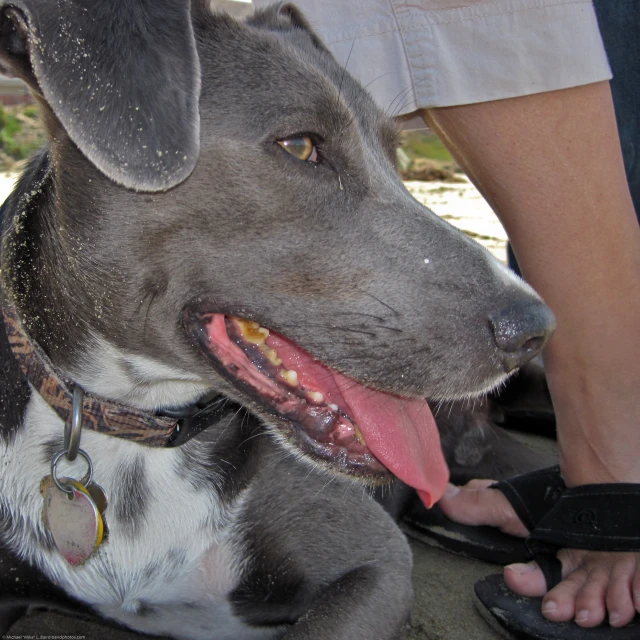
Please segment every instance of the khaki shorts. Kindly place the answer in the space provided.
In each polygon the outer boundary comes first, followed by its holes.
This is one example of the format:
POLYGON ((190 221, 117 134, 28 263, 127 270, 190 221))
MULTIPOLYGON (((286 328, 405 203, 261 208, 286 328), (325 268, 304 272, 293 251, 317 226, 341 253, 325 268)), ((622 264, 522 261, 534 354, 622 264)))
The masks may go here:
MULTIPOLYGON (((591 0, 293 0, 340 62, 369 90, 382 108, 392 115, 407 114, 417 109, 482 102, 572 87, 609 79, 611 75, 591 0)), ((268 4, 268 0, 253 0, 257 6, 268 4)))

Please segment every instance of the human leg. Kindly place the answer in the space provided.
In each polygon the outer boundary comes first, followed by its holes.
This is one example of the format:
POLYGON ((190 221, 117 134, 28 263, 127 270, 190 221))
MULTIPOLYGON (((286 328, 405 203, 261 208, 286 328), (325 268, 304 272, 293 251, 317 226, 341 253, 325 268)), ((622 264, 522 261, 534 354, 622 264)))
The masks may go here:
MULTIPOLYGON (((637 216, 640 222, 640 45, 637 37, 640 32, 640 4, 635 0, 594 0, 594 5, 603 41, 613 75, 610 84, 627 180, 637 216)), ((508 258, 509 266, 520 274, 520 270, 510 245, 508 245, 508 258)))
MULTIPOLYGON (((636 392, 640 376, 640 336, 635 328, 640 312, 640 231, 626 183, 610 93, 606 82, 576 88, 487 103, 429 110, 425 119, 442 136, 504 223, 526 277, 556 313, 558 328, 547 349, 545 364, 557 416, 561 466, 565 480, 569 486, 599 482, 640 482, 640 428, 640 399, 636 392)), ((545 597, 545 616, 558 620, 574 618, 585 627, 600 624, 608 610, 612 624, 626 624, 634 613, 634 597, 640 598, 637 558, 634 554, 605 554, 563 551, 566 579, 545 597)), ((492 502, 492 492, 473 490, 446 497, 441 506, 454 520, 471 507, 478 518, 475 522, 513 528, 510 509, 484 509, 477 504, 492 502)), ((540 571, 519 566, 504 572, 508 584, 522 595, 542 595, 546 589, 540 571)), ((468 511, 466 521, 473 523, 468 511)))

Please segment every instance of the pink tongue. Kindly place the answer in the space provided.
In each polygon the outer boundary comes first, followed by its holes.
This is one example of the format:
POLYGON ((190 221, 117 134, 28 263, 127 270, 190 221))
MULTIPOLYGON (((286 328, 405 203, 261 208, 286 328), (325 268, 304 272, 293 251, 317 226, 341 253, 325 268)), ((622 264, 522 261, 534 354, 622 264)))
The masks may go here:
POLYGON ((424 504, 429 508, 441 497, 447 486, 449 471, 443 455, 439 435, 434 418, 426 401, 422 399, 407 399, 371 390, 332 370, 334 378, 350 410, 350 414, 356 422, 364 436, 367 446, 379 461, 395 475, 407 484, 415 488, 424 504))
POLYGON ((407 484, 415 488, 424 504, 429 508, 444 494, 449 477, 449 471, 443 455, 438 431, 432 414, 425 399, 408 399, 376 391, 366 387, 313 359, 310 355, 288 340, 272 333, 266 343, 276 349, 285 366, 296 370, 305 388, 320 390, 356 422, 364 436, 367 446, 378 460, 390 471, 407 484))

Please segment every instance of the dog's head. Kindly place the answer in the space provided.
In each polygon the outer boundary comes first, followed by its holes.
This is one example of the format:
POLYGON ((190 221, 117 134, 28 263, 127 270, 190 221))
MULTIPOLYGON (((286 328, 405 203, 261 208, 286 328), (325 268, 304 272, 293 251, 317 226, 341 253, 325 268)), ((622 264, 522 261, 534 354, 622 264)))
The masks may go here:
POLYGON ((50 137, 48 152, 33 163, 23 188, 40 172, 43 186, 33 197, 13 202, 24 232, 32 234, 30 250, 22 250, 15 231, 8 230, 9 285, 29 309, 31 331, 58 364, 87 386, 113 387, 116 396, 154 409, 193 401, 193 395, 213 388, 247 405, 299 452, 349 474, 373 478, 389 469, 429 493, 439 493, 446 478, 434 423, 425 401, 468 397, 490 390, 541 348, 552 331, 553 317, 536 295, 480 247, 416 202, 405 189, 395 170, 396 132, 393 124, 352 77, 338 65, 293 6, 276 6, 240 23, 225 15, 213 15, 199 1, 153 0, 134 2, 63 0, 14 0, 2 8, 0 42, 3 66, 26 80, 42 106, 50 137), (90 352, 105 358, 89 362, 78 354, 90 352))

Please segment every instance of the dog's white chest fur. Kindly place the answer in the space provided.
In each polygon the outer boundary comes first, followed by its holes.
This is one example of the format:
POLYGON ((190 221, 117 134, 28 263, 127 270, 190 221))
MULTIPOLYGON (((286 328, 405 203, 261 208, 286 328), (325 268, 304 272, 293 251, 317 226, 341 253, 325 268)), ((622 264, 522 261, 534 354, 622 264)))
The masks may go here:
MULTIPOLYGON (((70 567, 55 548, 46 548, 39 483, 50 471, 50 453, 63 431, 63 424, 39 395, 33 393, 26 415, 27 425, 10 446, 2 445, 3 472, 0 476, 0 494, 13 522, 11 542, 20 555, 35 563, 55 582, 71 595, 93 606, 105 615, 140 631, 191 639, 208 638, 214 629, 217 639, 268 638, 275 633, 251 629, 233 614, 228 597, 238 583, 242 567, 233 543, 234 521, 242 496, 230 507, 223 507, 216 492, 196 487, 188 479, 188 469, 180 469, 183 459, 173 449, 151 449, 116 438, 84 431, 81 446, 93 459, 95 481, 103 488, 110 502, 105 514, 109 532, 108 540, 82 566, 70 567)), ((84 462, 78 460, 71 465, 63 464, 59 474, 80 478, 85 472, 84 462)))

